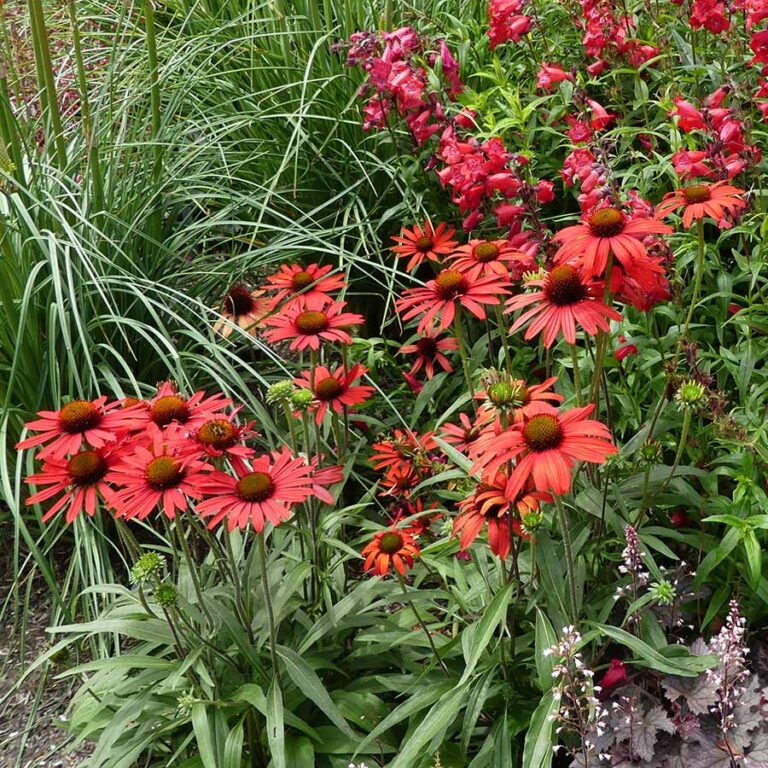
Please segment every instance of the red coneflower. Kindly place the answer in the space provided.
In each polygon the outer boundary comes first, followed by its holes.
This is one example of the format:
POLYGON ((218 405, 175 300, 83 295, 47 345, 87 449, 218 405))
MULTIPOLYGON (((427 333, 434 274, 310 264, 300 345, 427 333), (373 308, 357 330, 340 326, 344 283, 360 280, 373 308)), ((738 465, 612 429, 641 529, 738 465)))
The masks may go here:
POLYGON ((575 261, 582 265, 586 277, 598 277, 603 275, 607 262, 609 253, 613 253, 618 260, 623 263, 635 258, 643 258, 646 254, 646 248, 641 240, 647 236, 655 234, 668 234, 672 232, 672 228, 654 219, 637 216, 629 216, 616 207, 606 206, 594 210, 585 217, 581 224, 564 228, 553 237, 553 241, 562 243, 554 258, 560 263, 575 261))
POLYGON ((413 464, 407 463, 389 468, 382 478, 380 485, 381 490, 379 495, 384 496, 390 495, 397 497, 409 498, 412 491, 425 478, 422 474, 413 464))
POLYGON ((725 219, 726 214, 731 217, 736 216, 739 210, 745 208, 747 203, 744 197, 744 191, 723 181, 712 184, 703 184, 687 187, 668 193, 656 208, 656 217, 662 218, 679 209, 683 208, 682 219, 684 227, 689 228, 693 221, 709 217, 719 223, 725 219))
POLYGON ((195 393, 188 398, 180 394, 173 383, 166 381, 161 384, 155 396, 150 400, 140 403, 142 407, 130 410, 134 417, 129 427, 134 430, 141 430, 148 424, 152 423, 162 428, 174 423, 185 425, 188 430, 193 431, 207 421, 221 416, 223 410, 232 405, 232 400, 219 393, 209 396, 202 390, 195 393))
POLYGON ((109 442, 115 440, 119 433, 128 429, 136 414, 134 408, 122 408, 119 402, 107 403, 107 397, 100 397, 92 401, 82 400, 75 400, 64 405, 57 411, 42 411, 37 414, 40 418, 27 422, 26 426, 30 431, 40 433, 16 443, 15 447, 20 450, 34 447, 48 443, 37 455, 40 459, 60 459, 67 455, 79 451, 84 443, 93 448, 100 448, 109 442))
POLYGON ((412 535, 405 531, 392 528, 378 532, 370 543, 362 550, 362 554, 366 559, 364 565, 365 571, 373 568, 376 575, 385 576, 389 573, 391 564, 403 576, 406 572, 406 566, 412 569, 414 561, 420 554, 420 550, 412 535))
POLYGON ((99 448, 79 451, 68 458, 52 458, 45 461, 41 471, 26 478, 25 482, 31 485, 49 487, 30 496, 26 501, 27 505, 37 504, 62 494, 56 502, 44 515, 42 519, 46 522, 69 503, 65 518, 69 525, 85 510, 89 516, 94 516, 99 496, 106 498, 110 491, 109 487, 104 481, 104 477, 114 463, 114 455, 110 449, 99 448))
POLYGON ((439 437, 462 453, 466 454, 471 446, 479 437, 483 428, 492 420, 492 415, 487 411, 479 411, 474 421, 470 420, 469 416, 463 413, 459 414, 459 424, 447 423, 441 426, 439 437))
POLYGON ((225 338, 229 337, 236 326, 244 330, 250 335, 255 335, 259 324, 272 310, 273 303, 270 299, 262 298, 263 290, 250 291, 245 285, 236 284, 231 287, 225 296, 221 313, 222 317, 213 326, 214 333, 219 333, 225 338))
POLYGON ((420 497, 417 501, 409 500, 404 501, 393 520, 393 527, 402 522, 406 526, 404 530, 415 538, 431 536, 432 532, 432 524, 443 518, 442 513, 436 511, 438 503, 434 502, 425 510, 423 501, 420 497))
POLYGON ((484 320, 486 315, 483 305, 498 304, 500 295, 509 293, 505 287, 509 283, 495 276, 474 279, 456 270, 448 269, 439 273, 436 278, 427 282, 425 286, 406 290, 403 295, 396 303, 397 310, 406 322, 422 314, 418 327, 418 332, 423 332, 432 327, 435 319, 439 317, 438 330, 445 330, 453 322, 457 306, 464 307, 479 319, 484 320))
POLYGON ((453 535, 460 534, 459 546, 462 551, 468 549, 482 529, 484 524, 488 524, 488 541, 492 552, 501 559, 506 559, 511 549, 511 532, 526 539, 527 535, 523 529, 521 516, 537 510, 540 502, 553 502, 552 497, 548 493, 520 491, 513 495, 509 494, 510 479, 499 471, 491 483, 481 483, 470 496, 458 504, 459 514, 453 524, 453 535))
POLYGON ((319 457, 313 456, 310 463, 312 471, 312 485, 313 495, 325 503, 332 504, 336 501, 328 489, 344 480, 344 468, 337 465, 319 468, 319 457))
POLYGON ((428 379, 433 379, 435 371, 435 364, 439 365, 443 370, 449 373, 453 371, 453 367, 444 353, 450 351, 458 350, 458 343, 455 337, 439 338, 439 332, 432 328, 427 328, 424 332, 414 343, 403 345, 399 351, 402 354, 415 356, 415 360, 409 372, 410 376, 415 376, 423 367, 428 379))
POLYGON ((136 517, 143 520, 160 505, 163 513, 170 519, 175 518, 176 510, 183 511, 189 507, 189 499, 202 499, 201 482, 210 466, 199 459, 199 454, 190 448, 190 444, 177 425, 171 425, 162 431, 155 423, 149 423, 146 432, 146 440, 135 444, 106 476, 106 481, 115 488, 104 496, 109 506, 114 509, 117 517, 128 519, 136 517))
POLYGON ((357 364, 345 372, 344 366, 338 366, 333 373, 326 366, 318 365, 314 371, 314 384, 310 372, 304 372, 301 377, 294 379, 295 384, 311 390, 314 396, 311 405, 315 413, 316 423, 321 423, 329 407, 336 413, 342 413, 345 407, 353 407, 362 403, 374 392, 374 387, 365 385, 354 385, 355 381, 365 374, 368 370, 364 366, 357 364))
POLYGON ((608 428, 600 422, 586 418, 594 411, 594 404, 572 409, 562 414, 549 405, 541 404, 534 415, 482 444, 472 469, 482 473, 485 480, 495 477, 501 465, 518 458, 506 491, 507 496, 515 497, 531 478, 536 491, 566 494, 571 488, 571 469, 576 461, 604 463, 607 456, 617 453, 608 428))
POLYGON ((420 435, 418 432, 395 429, 392 436, 373 443, 371 447, 374 452, 370 458, 373 468, 378 471, 384 470, 396 466, 415 463, 419 465, 429 464, 428 452, 435 450, 434 433, 430 431, 420 435))
POLYGON ((264 321, 273 328, 264 333, 264 337, 271 343, 291 339, 290 350, 319 349, 323 341, 338 342, 344 344, 352 344, 352 339, 348 331, 350 327, 362 324, 365 320, 360 314, 344 312, 346 302, 329 301, 321 296, 314 296, 292 304, 264 321))
POLYGON ((268 277, 266 289, 278 291, 273 298, 273 305, 276 305, 289 298, 288 305, 299 299, 320 298, 326 301, 332 300, 331 293, 344 288, 346 284, 342 276, 338 274, 327 274, 333 269, 332 265, 319 266, 316 262, 304 267, 298 264, 284 264, 280 266, 280 271, 268 277))
POLYGON ((252 463, 250 469, 244 465, 233 475, 221 472, 211 473, 202 486, 207 498, 195 507, 202 518, 210 518, 208 525, 211 529, 227 517, 227 526, 230 531, 237 527, 243 530, 250 523, 258 533, 263 531, 267 519, 274 527, 290 518, 293 506, 304 501, 315 493, 314 489, 313 468, 302 459, 293 456, 287 448, 257 457, 252 463))
POLYGON ((560 332, 570 345, 576 342, 576 322, 590 335, 596 335, 600 330, 609 331, 609 320, 621 321, 622 317, 618 312, 601 301, 602 286, 598 283, 585 281, 578 269, 568 264, 552 268, 542 279, 529 280, 528 285, 539 286, 541 290, 517 295, 506 301, 507 313, 534 304, 533 308, 523 312, 510 328, 511 334, 530 322, 524 338, 529 340, 544 330, 543 342, 545 347, 550 347, 560 332))
POLYGON ((231 458, 246 459, 251 457, 255 451, 243 444, 244 440, 258 436, 258 432, 253 429, 254 421, 241 425, 236 423, 235 419, 237 411, 227 414, 221 414, 204 422, 190 433, 190 437, 199 447, 205 455, 213 457, 227 456, 231 458))
POLYGON ((451 268, 468 275, 473 279, 480 277, 494 276, 506 278, 509 274, 509 264, 516 262, 530 262, 529 256, 520 252, 506 240, 490 240, 474 239, 457 248, 450 260, 451 268))
POLYGON ((399 245, 390 248, 400 258, 411 257, 406 267, 407 271, 413 271, 426 259, 437 262, 444 256, 451 253, 457 244, 452 238, 455 232, 455 228, 449 228, 447 224, 441 222, 435 230, 429 220, 422 226, 414 225, 412 229, 403 228, 399 237, 395 236, 393 240, 399 245))

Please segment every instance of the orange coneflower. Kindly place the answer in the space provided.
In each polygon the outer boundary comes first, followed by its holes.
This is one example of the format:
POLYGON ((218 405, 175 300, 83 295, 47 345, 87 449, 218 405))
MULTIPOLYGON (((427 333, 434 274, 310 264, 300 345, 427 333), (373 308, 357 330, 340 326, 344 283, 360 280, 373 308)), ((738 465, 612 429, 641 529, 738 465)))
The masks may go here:
POLYGON ((390 248, 400 258, 411 257, 406 267, 407 271, 413 271, 426 259, 437 262, 444 256, 451 253, 457 244, 452 238, 455 232, 455 228, 449 228, 447 224, 441 222, 435 230, 430 222, 426 221, 423 226, 414 225, 412 229, 403 228, 400 237, 396 236, 392 238, 398 245, 390 248))
POLYGON ((413 567, 414 559, 419 556, 420 550, 413 538, 408 532, 393 528, 378 532, 370 543, 362 550, 362 554, 366 559, 363 567, 367 570, 373 568, 376 575, 384 576, 388 574, 391 564, 403 576, 406 572, 406 566, 413 567))
POLYGON ((151 422, 162 428, 172 423, 182 424, 192 432, 208 420, 220 417, 224 408, 232 405, 232 400, 220 393, 208 396, 205 391, 197 391, 189 397, 180 394, 173 382, 166 381, 160 385, 156 394, 151 400, 139 402, 139 406, 125 412, 133 415, 129 425, 132 430, 139 431, 151 422))
POLYGON ((576 460, 603 464, 608 456, 617 453, 617 447, 612 443, 610 432, 603 423, 586 418, 594 411, 594 404, 571 409, 561 415, 556 408, 542 403, 537 408, 535 414, 505 430, 494 438, 475 444, 473 471, 482 472, 483 479, 494 478, 502 465, 517 458, 517 463, 509 478, 508 496, 515 497, 532 477, 536 491, 566 494, 571 488, 571 470, 576 460))
POLYGON ((453 535, 460 534, 459 546, 462 551, 466 550, 480 533, 484 524, 488 524, 488 541, 493 553, 501 559, 507 559, 511 546, 511 532, 524 538, 529 538, 523 529, 521 516, 537 510, 541 501, 550 502, 554 499, 548 494, 539 492, 518 491, 514 496, 506 492, 511 483, 506 474, 499 472, 490 483, 481 483, 471 496, 459 503, 459 514, 453 524, 453 535))
POLYGON ((454 351, 458 349, 458 340, 454 337, 439 338, 439 332, 432 328, 427 328, 413 343, 405 345, 398 351, 402 354, 415 356, 415 360, 409 372, 412 377, 424 368, 428 379, 433 379, 435 372, 435 364, 439 365, 443 370, 449 373, 453 371, 453 367, 444 353, 448 351, 454 351))
POLYGON ((319 481, 315 467, 302 459, 294 457, 287 448, 259 456, 253 461, 250 468, 244 465, 237 469, 235 476, 220 471, 212 473, 201 486, 208 498, 197 504, 196 511, 204 518, 210 518, 209 527, 213 528, 226 518, 229 531, 237 527, 243 530, 250 523, 258 533, 262 531, 267 520, 275 526, 290 518, 293 506, 316 494, 315 486, 319 481))
POLYGON ((485 319, 486 315, 483 305, 499 304, 499 295, 508 293, 505 287, 509 283, 498 276, 485 277, 473 279, 470 275, 451 269, 440 271, 435 279, 428 281, 425 286, 407 290, 396 303, 397 310, 406 322, 422 314, 417 331, 422 332, 432 327, 434 320, 439 317, 438 330, 445 330, 453 322, 457 307, 464 307, 479 319, 485 319))
POLYGON ((274 306, 287 299, 286 305, 292 303, 302 298, 320 297, 326 300, 332 300, 331 293, 347 286, 343 278, 340 274, 329 275, 328 273, 333 269, 332 265, 319 266, 316 262, 304 267, 298 264, 284 264, 280 266, 280 271, 268 277, 266 288, 270 290, 278 289, 272 300, 274 306))
POLYGON ((41 459, 58 459, 79 451, 83 443, 93 448, 100 448, 117 438, 118 434, 127 430, 136 413, 134 407, 122 408, 120 402, 107 403, 107 397, 100 397, 92 401, 82 400, 74 400, 64 405, 57 411, 41 411, 37 413, 38 418, 26 423, 26 428, 37 434, 18 442, 15 447, 20 450, 47 444, 36 456, 41 459))
POLYGON ((390 437, 384 438, 377 442, 372 443, 371 448, 374 452, 370 458, 373 468, 378 471, 415 462, 420 465, 429 464, 428 452, 435 449, 434 433, 430 431, 422 434, 414 431, 406 431, 395 429, 390 437))
POLYGON ((510 328, 510 334, 530 322, 524 338, 529 340, 539 333, 544 332, 543 342, 545 347, 550 347, 560 332, 569 344, 575 344, 577 322, 589 335, 596 335, 600 330, 609 331, 609 320, 621 321, 621 314, 601 301, 602 284, 591 281, 587 281, 574 266, 565 264, 553 268, 541 279, 529 280, 528 285, 538 286, 541 290, 517 295, 506 301, 507 313, 534 304, 532 308, 522 313, 510 328))
POLYGON ((474 279, 479 277, 496 276, 507 277, 509 273, 509 264, 516 262, 530 262, 530 257, 516 249, 506 240, 493 240, 473 239, 468 243, 457 248, 450 260, 450 267, 468 275, 474 279))
POLYGON ((736 215, 739 210, 746 207, 743 190, 722 181, 712 184, 703 184, 686 187, 666 194, 663 200, 656 208, 656 216, 661 219, 683 207, 682 219, 684 227, 689 228, 693 221, 709 217, 713 218, 718 224, 725 219, 726 214, 732 217, 736 215))
POLYGON ((117 517, 131 519, 136 517, 142 521, 159 505, 167 518, 173 519, 177 511, 184 511, 189 507, 189 498, 197 500, 203 497, 199 482, 212 467, 199 459, 199 452, 190 449, 190 444, 177 424, 173 424, 162 430, 153 422, 147 426, 144 440, 136 443, 106 476, 106 481, 117 488, 104 495, 109 506, 114 509, 117 517))
POLYGON ((363 365, 356 364, 346 372, 343 366, 338 366, 332 373, 329 368, 321 365, 316 366, 313 380, 310 372, 303 373, 301 377, 294 379, 295 383, 312 391, 314 397, 311 403, 311 408, 316 412, 316 422, 320 424, 329 408, 338 413, 342 413, 345 407, 352 407, 363 403, 374 391, 374 387, 365 385, 355 385, 354 382, 366 373, 367 369, 363 365))
POLYGON ((468 451, 471 445, 480 437, 482 430, 492 419, 490 412, 480 410, 473 421, 464 413, 459 414, 459 424, 447 423, 442 425, 439 437, 465 455, 468 451))
POLYGON ((253 429, 254 421, 240 425, 235 420, 237 411, 227 414, 220 414, 204 422, 190 432, 190 438, 207 456, 216 457, 227 456, 231 458, 246 459, 251 457, 255 451, 244 444, 245 439, 258 437, 258 433, 253 429))
POLYGON ((264 333, 264 337, 271 343, 291 339, 290 350, 300 350, 308 349, 319 350, 322 341, 334 341, 344 344, 352 344, 352 339, 348 331, 351 326, 362 324, 365 320, 360 314, 345 312, 346 302, 329 301, 323 296, 312 296, 283 308, 280 313, 267 319, 266 323, 273 327, 264 333))
POLYGON ((237 284, 231 287, 224 298, 221 314, 221 319, 217 320, 213 327, 214 333, 220 333, 222 337, 226 338, 230 336, 236 326, 245 331, 250 335, 255 335, 259 324, 271 311, 273 307, 273 301, 267 298, 263 298, 264 290, 251 291, 245 285, 237 284))
POLYGON ((67 523, 72 523, 84 510, 90 517, 95 514, 99 496, 105 497, 110 491, 109 487, 104 481, 105 476, 115 462, 115 453, 108 448, 81 450, 68 458, 52 458, 45 461, 41 471, 26 478, 25 482, 31 485, 48 487, 35 493, 26 500, 27 505, 37 504, 62 494, 42 518, 45 523, 69 503, 65 518, 67 523))
POLYGON ((560 263, 575 261, 582 265, 587 277, 602 277, 608 258, 611 251, 621 263, 645 256, 647 251, 642 239, 649 235, 672 233, 672 228, 652 218, 626 214, 618 208, 610 206, 604 206, 594 210, 583 219, 581 224, 564 228, 553 237, 554 242, 560 242, 561 245, 554 258, 560 263))

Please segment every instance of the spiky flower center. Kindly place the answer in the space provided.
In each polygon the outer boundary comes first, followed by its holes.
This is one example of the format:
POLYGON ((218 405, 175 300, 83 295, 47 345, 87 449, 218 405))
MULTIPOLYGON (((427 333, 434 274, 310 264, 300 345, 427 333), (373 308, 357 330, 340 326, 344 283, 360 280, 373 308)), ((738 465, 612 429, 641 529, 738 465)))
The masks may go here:
POLYGON ((469 286, 466 277, 458 271, 450 270, 444 270, 436 277, 435 282, 436 291, 439 297, 444 300, 451 300, 467 292, 469 286))
POLYGON ((101 455, 95 451, 91 450, 85 450, 74 455, 67 461, 67 471, 72 480, 75 485, 90 485, 96 483, 104 477, 107 469, 107 463, 101 455))
POLYGON ((344 391, 344 385, 334 377, 330 376, 315 383, 315 396, 322 401, 329 401, 340 396, 344 391))
POLYGON ((403 546, 403 537, 398 532, 386 532, 381 538, 379 542, 379 547, 382 552, 389 555, 393 555, 399 552, 403 546))
POLYGON ((706 185, 695 185, 683 189, 683 196, 688 204, 693 204, 702 203, 710 200, 711 196, 710 188, 706 185))
POLYGON ((250 291, 244 285, 236 285, 231 287, 226 297, 226 308, 231 312, 234 317, 238 317, 249 314, 255 308, 255 303, 250 291))
POLYGON ((526 424, 523 430, 523 436, 529 449, 533 451, 543 451, 557 447, 560 443, 562 439, 562 429, 556 416, 545 414, 541 414, 532 417, 526 424))
POLYGON ((301 333, 308 335, 312 335, 320 333, 328 328, 328 318, 324 312, 316 310, 307 310, 300 313, 296 318, 295 322, 296 326, 301 333))
POLYGON ((160 456, 150 461, 147 465, 145 472, 145 478, 152 489, 160 491, 179 485, 183 479, 185 474, 184 470, 180 462, 174 458, 169 456, 160 456))
POLYGON ((433 246, 433 242, 431 238, 427 236, 422 236, 415 241, 415 246, 418 251, 422 253, 426 253, 430 251, 433 246))
POLYGON ((102 420, 102 415, 97 407, 92 402, 81 400, 77 400, 69 403, 62 407, 59 413, 59 424, 62 430, 68 433, 78 433, 97 427, 102 420))
POLYGON ((558 306, 564 306, 574 304, 586 297, 586 289, 581 280, 577 269, 569 265, 562 265, 553 268, 547 275, 544 282, 544 294, 550 302, 558 306))
POLYGON ((314 278, 309 272, 302 270, 294 274, 292 278, 292 285, 295 290, 299 291, 309 286, 314 282, 314 278))
POLYGON ((150 409, 150 413, 151 417, 156 424, 160 426, 165 426, 175 420, 181 423, 186 422, 190 415, 186 400, 178 395, 169 395, 158 398, 152 405, 150 409))
POLYGON ((498 258, 500 250, 496 244, 492 242, 482 242, 475 246, 474 251, 474 256, 477 261, 483 263, 487 263, 495 260, 498 258))
POLYGON ((612 237, 621 233, 625 227, 625 218, 623 213, 616 208, 608 207, 594 212, 589 220, 589 227, 591 232, 594 236, 606 238, 612 237))
POLYGON ((420 355, 426 358, 433 358, 437 350, 437 344, 436 340, 430 337, 422 337, 416 341, 415 345, 420 355))
POLYGON ((236 493, 242 500, 250 502, 259 502, 264 501, 270 497, 274 490, 274 483, 271 477, 268 473, 256 471, 245 475, 236 483, 236 493))
POLYGON ((203 424, 198 431, 197 436, 198 441, 203 444, 217 450, 222 450, 233 447, 237 441, 237 435, 236 430, 230 422, 224 419, 212 419, 203 424))

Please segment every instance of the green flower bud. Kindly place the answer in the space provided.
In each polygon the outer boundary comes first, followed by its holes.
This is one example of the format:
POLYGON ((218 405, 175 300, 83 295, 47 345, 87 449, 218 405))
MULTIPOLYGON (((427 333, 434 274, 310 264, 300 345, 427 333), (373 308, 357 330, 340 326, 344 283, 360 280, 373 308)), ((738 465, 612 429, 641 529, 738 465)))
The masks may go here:
POLYGON ((289 380, 284 380, 273 384, 268 388, 266 396, 266 402, 270 405, 274 405, 279 404, 290 399, 295 390, 295 386, 293 382, 289 380))
POLYGON ((301 388, 294 391, 291 396, 291 405, 298 410, 306 410, 313 399, 313 393, 308 389, 301 388))
POLYGON ((147 552, 142 554, 131 569, 129 576, 130 583, 140 585, 145 583, 155 576, 158 576, 165 568, 165 560, 161 555, 155 552, 147 552))
POLYGON ((169 607, 175 604, 178 594, 176 587, 171 584, 165 583, 159 585, 155 591, 155 598, 158 604, 164 607, 169 607))
POLYGON ((673 603, 676 595, 676 591, 672 583, 666 580, 661 580, 663 581, 653 583, 650 587, 649 591, 656 601, 662 605, 669 605, 673 603))
POLYGON ((704 403, 706 390, 703 384, 690 380, 686 380, 679 387, 675 395, 675 399, 680 410, 698 410, 704 403))

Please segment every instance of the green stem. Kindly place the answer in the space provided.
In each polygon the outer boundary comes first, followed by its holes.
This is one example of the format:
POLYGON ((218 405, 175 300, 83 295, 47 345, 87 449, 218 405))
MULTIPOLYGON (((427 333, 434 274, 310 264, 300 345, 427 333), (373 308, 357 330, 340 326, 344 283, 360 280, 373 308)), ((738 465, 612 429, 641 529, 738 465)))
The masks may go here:
POLYGON ((703 220, 698 218, 697 223, 698 249, 695 278, 692 300, 687 314, 682 334, 683 339, 687 338, 691 321, 700 295, 703 277, 705 253, 705 244, 703 230, 703 220))
POLYGON ((497 304, 494 308, 497 322, 498 330, 501 338, 505 359, 505 366, 507 371, 511 373, 511 358, 508 341, 507 327, 504 322, 503 314, 501 305, 497 304))
POLYGON ((411 608, 415 618, 420 627, 423 631, 427 639, 435 658, 439 663, 446 675, 450 674, 448 667, 440 656, 429 631, 421 617, 413 601, 406 588, 402 575, 398 572, 397 577, 399 584, 404 595, 411 608))
POLYGON ((187 539, 185 530, 183 526, 183 515, 177 514, 175 518, 175 524, 177 536, 180 542, 193 585, 193 586, 201 611, 212 627, 214 624, 213 619, 207 608, 203 595, 202 590, 197 571, 198 566, 194 561, 187 539))
POLYGON ((569 524, 566 511, 559 496, 555 496, 555 502, 563 540, 570 600, 572 613, 571 620, 574 625, 577 625, 578 613, 578 603, 576 585, 575 565, 573 555, 569 524))
POLYGON ((573 371, 573 381, 577 407, 581 407, 581 381, 578 357, 578 349, 575 344, 571 344, 570 347, 573 371))
POLYGON ((273 673, 278 684, 280 683, 280 675, 277 660, 277 655, 276 651, 277 641, 275 624, 268 577, 267 562, 264 531, 262 530, 257 534, 261 572, 262 587, 267 615, 270 640, 270 650, 273 669, 273 673))
POLYGON ((684 413, 684 420, 678 448, 670 471, 664 482, 656 494, 661 494, 666 488, 671 481, 680 462, 684 451, 687 446, 687 440, 691 423, 691 409, 686 409, 684 413))
POLYGON ((474 405, 474 390, 469 362, 468 353, 465 344, 462 321, 462 315, 460 307, 457 305, 454 318, 454 327, 465 378, 470 395, 474 405))

